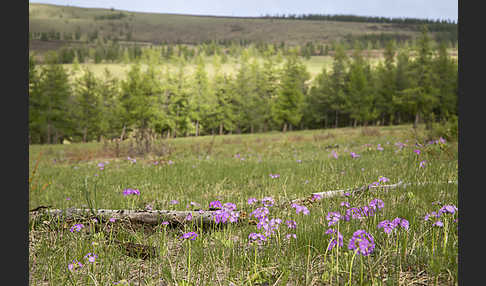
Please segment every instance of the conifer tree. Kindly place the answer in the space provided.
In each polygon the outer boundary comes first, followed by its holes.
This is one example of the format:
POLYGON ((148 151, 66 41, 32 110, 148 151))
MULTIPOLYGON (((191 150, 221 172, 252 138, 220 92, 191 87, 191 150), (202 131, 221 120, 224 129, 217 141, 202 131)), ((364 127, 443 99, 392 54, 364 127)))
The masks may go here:
POLYGON ((303 109, 305 101, 305 96, 307 92, 307 87, 306 82, 310 77, 304 64, 298 58, 295 49, 286 59, 282 72, 280 88, 278 95, 273 106, 274 121, 281 126, 284 133, 288 128, 292 131, 292 126, 298 126, 303 116, 303 109))

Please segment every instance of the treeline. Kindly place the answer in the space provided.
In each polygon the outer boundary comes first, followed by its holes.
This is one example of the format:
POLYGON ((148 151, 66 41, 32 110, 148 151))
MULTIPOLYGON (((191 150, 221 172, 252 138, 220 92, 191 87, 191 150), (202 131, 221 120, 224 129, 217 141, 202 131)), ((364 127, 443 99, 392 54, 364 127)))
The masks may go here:
POLYGON ((273 15, 267 14, 261 18, 278 19, 285 19, 308 20, 338 21, 351 22, 380 23, 406 24, 413 25, 422 25, 426 24, 439 25, 458 24, 451 20, 444 20, 436 19, 438 20, 428 19, 410 18, 398 17, 400 18, 383 17, 369 16, 347 15, 316 14, 309 13, 311 14, 280 14, 273 15))
POLYGON ((47 64, 40 67, 30 55, 29 68, 29 140, 30 144, 62 143, 65 138, 73 142, 83 142, 132 135, 141 140, 154 135, 167 138, 213 134, 249 133, 277 130, 281 131, 379 124, 383 125, 425 122, 429 125, 435 122, 443 122, 457 119, 457 61, 449 57, 444 44, 432 49, 430 38, 425 29, 416 46, 409 48, 397 48, 393 41, 387 43, 384 62, 373 67, 362 54, 362 47, 356 41, 352 57, 347 56, 342 45, 337 44, 331 70, 324 69, 313 81, 296 51, 291 49, 287 56, 274 55, 270 50, 261 62, 251 55, 251 49, 242 49, 238 69, 234 75, 222 72, 222 56, 216 52, 213 58, 214 73, 210 78, 207 72, 203 54, 197 54, 195 71, 189 75, 187 62, 182 55, 173 57, 177 64, 173 70, 167 65, 157 65, 147 57, 146 66, 139 63, 132 64, 125 80, 116 79, 107 70, 104 76, 97 78, 89 69, 84 69, 80 76, 74 77, 59 64, 56 52, 48 55, 47 64), (410 55, 413 49, 415 56, 410 55))
MULTIPOLYGON (((278 43, 252 42, 248 40, 212 40, 196 45, 174 44, 164 43, 157 45, 146 45, 121 43, 117 41, 107 41, 99 39, 90 45, 82 45, 64 46, 58 50, 58 63, 69 64, 76 62, 81 63, 104 63, 133 63, 139 61, 148 55, 158 57, 157 62, 168 62, 174 57, 183 57, 187 61, 194 61, 199 54, 210 56, 217 54, 221 55, 224 64, 231 57, 239 57, 243 49, 251 49, 253 56, 263 56, 269 54, 273 56, 279 54, 286 57, 291 53, 297 53, 297 55, 308 59, 312 56, 326 56, 335 52, 337 45, 349 52, 353 50, 355 42, 359 42, 362 47, 367 50, 378 49, 384 49, 388 41, 395 41, 397 48, 405 48, 415 44, 416 40, 405 34, 382 33, 378 34, 354 35, 345 35, 342 41, 332 41, 328 44, 311 42, 294 45, 290 45, 283 42, 278 43)), ((445 43, 447 47, 456 47, 457 42, 450 42, 445 40, 441 42, 433 41, 434 45, 445 43)), ((38 60, 39 64, 44 61, 38 60)))

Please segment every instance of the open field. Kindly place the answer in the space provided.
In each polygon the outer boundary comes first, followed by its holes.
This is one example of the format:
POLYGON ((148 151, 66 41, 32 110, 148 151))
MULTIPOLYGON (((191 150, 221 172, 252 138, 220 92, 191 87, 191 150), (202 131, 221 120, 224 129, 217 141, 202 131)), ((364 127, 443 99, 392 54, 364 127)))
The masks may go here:
MULTIPOLYGON (((116 78, 121 79, 125 79, 127 74, 131 67, 131 64, 115 63, 105 63, 99 64, 89 63, 85 63, 78 66, 91 70, 95 76, 100 77, 104 75, 106 68, 116 78)), ((302 62, 307 66, 307 70, 311 76, 312 79, 321 72, 323 68, 330 70, 332 67, 333 58, 330 56, 314 56, 307 60, 302 58, 302 62)), ((238 71, 240 64, 238 60, 233 58, 230 58, 227 63, 222 64, 221 68, 221 72, 230 75, 235 75, 238 71)), ((205 56, 205 67, 209 78, 212 78, 214 74, 213 57, 211 56, 205 56)), ((162 64, 156 65, 160 70, 165 70, 166 67, 175 72, 178 68, 177 64, 176 64, 170 62, 162 64)), ((191 75, 195 70, 196 64, 192 63, 188 63, 185 68, 187 75, 191 75)), ((372 65, 376 64, 383 59, 381 58, 369 58, 372 65)), ((64 68, 69 72, 71 72, 73 68, 73 64, 63 64, 64 68)), ((262 66, 263 62, 263 58, 257 58, 257 60, 262 66)), ((148 64, 141 64, 142 71, 146 68, 148 64)), ((77 72, 75 72, 75 76, 80 75, 81 69, 77 72)), ((283 61, 279 66, 277 67, 283 66, 283 61)))
POLYGON ((139 226, 120 219, 114 222, 88 219, 60 220, 45 215, 29 220, 29 253, 30 285, 165 285, 442 285, 457 285, 458 246, 457 211, 457 183, 458 171, 457 142, 427 141, 421 128, 416 134, 409 125, 384 127, 352 128, 243 135, 192 137, 152 141, 148 152, 130 140, 122 142, 117 150, 114 143, 95 143, 60 145, 29 146, 29 209, 47 205, 57 209, 93 207, 107 209, 207 210, 211 202, 234 203, 239 216, 237 222, 220 223, 209 229, 200 229, 194 219, 182 225, 139 226), (422 183, 387 191, 376 188, 342 197, 310 199, 312 193, 372 185, 393 184, 399 182, 422 183), (137 258, 126 246, 139 244, 153 249, 153 253, 146 259, 137 258), (124 196, 123 191, 130 188, 139 190, 139 194, 124 196), (307 198, 304 202, 292 206, 289 202, 299 198, 307 198), (359 229, 370 235, 354 239, 359 229), (264 211, 265 206, 268 213, 257 218, 255 210, 264 211), (401 223, 384 225, 383 221, 396 219, 401 223), (198 235, 194 240, 187 239, 192 232, 198 235), (257 202, 249 205, 248 198, 255 198, 257 202), (343 236, 335 237, 329 228, 343 236))

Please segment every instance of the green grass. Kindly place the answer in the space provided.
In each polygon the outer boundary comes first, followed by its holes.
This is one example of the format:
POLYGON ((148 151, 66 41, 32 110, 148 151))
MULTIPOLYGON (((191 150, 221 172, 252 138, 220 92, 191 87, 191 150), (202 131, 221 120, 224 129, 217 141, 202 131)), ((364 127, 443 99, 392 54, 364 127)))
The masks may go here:
POLYGON ((246 219, 223 228, 204 231, 191 223, 182 228, 158 227, 150 231, 123 222, 58 221, 47 217, 29 221, 29 251, 30 285, 106 285, 123 280, 133 285, 159 285, 163 281, 169 285, 261 285, 348 285, 396 285, 400 283, 416 283, 457 285, 457 215, 443 214, 440 219, 445 223, 443 228, 431 226, 434 221, 424 222, 424 216, 444 205, 457 205, 457 185, 439 183, 457 179, 457 142, 423 145, 420 156, 412 151, 417 149, 411 126, 377 127, 373 133, 358 128, 237 135, 212 136, 170 139, 153 142, 153 153, 136 155, 137 146, 124 142, 117 158, 110 144, 94 143, 29 147, 30 188, 29 205, 31 209, 40 205, 49 205, 53 208, 86 207, 85 190, 89 191, 96 208, 118 209, 143 208, 150 203, 154 209, 184 210, 192 202, 199 203, 204 210, 214 200, 236 203, 238 210, 248 215, 262 204, 248 205, 247 198, 273 197, 280 206, 269 207, 269 218, 281 218, 283 222, 275 233, 263 245, 249 244, 248 234, 261 231, 246 219), (346 197, 334 197, 307 204, 310 215, 297 214, 287 201, 308 196, 314 192, 359 187, 376 181, 379 176, 387 177, 391 182, 436 182, 387 192, 377 191, 346 197), (340 202, 347 201, 353 208, 367 205, 374 197, 383 200, 384 208, 362 220, 339 221, 339 232, 344 236, 344 247, 326 251, 331 237, 324 233, 328 228, 326 216, 329 211, 346 211, 340 202), (347 247, 349 239, 357 229, 364 229, 374 237, 376 247, 370 256, 355 255, 347 247), (113 239, 156 247, 157 257, 145 260, 127 256, 121 246, 115 243, 113 239), (389 235, 376 227, 379 221, 406 218, 410 224, 408 231, 401 229, 389 235), (193 241, 182 241, 179 237, 190 230, 200 235, 193 241), (124 197, 121 192, 126 188, 140 189, 140 196, 124 197), (69 271, 68 266, 75 258, 85 265, 77 271, 69 271), (98 255, 95 263, 88 262, 84 257, 89 252, 98 255), (337 144, 338 160, 331 156, 331 149, 325 147, 337 144), (77 222, 86 226, 79 232, 68 231, 77 222), (296 220, 297 229, 288 229, 285 220, 296 220), (285 239, 289 233, 296 233, 297 239, 285 239), (401 150, 395 145, 397 141, 407 144, 401 150), (350 151, 358 153, 361 157, 352 159, 350 151), (427 161, 425 169, 418 166, 421 160, 427 161), (279 178, 272 179, 268 174, 280 174, 279 178), (104 162, 105 166, 103 171, 96 164, 104 162), (384 147, 383 151, 376 150, 377 143, 384 147), (129 162, 128 157, 136 158, 136 163, 129 162), (171 205, 170 200, 178 200, 179 204, 171 205))

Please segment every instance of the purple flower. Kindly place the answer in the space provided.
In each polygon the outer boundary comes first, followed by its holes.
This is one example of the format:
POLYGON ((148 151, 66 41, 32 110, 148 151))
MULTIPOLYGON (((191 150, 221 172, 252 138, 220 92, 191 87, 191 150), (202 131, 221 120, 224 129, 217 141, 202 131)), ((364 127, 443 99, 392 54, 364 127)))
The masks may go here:
POLYGON ((299 159, 295 162, 299 163, 302 163, 302 160, 299 159))
POLYGON ((338 159, 338 155, 336 151, 334 149, 331 153, 332 156, 336 159, 338 159))
POLYGON ((439 220, 437 221, 432 225, 434 226, 443 227, 443 223, 439 220))
POLYGON ((286 239, 288 240, 292 238, 296 239, 297 238, 295 233, 294 235, 293 232, 291 235, 290 233, 286 235, 286 239))
POLYGON ((294 220, 287 220, 286 223, 289 229, 295 229, 297 224, 294 220))
POLYGON ((83 267, 83 264, 78 261, 75 259, 74 259, 71 264, 68 265, 68 269, 71 271, 76 270, 79 268, 83 267))
POLYGON ((385 221, 379 222, 377 227, 378 229, 383 228, 384 232, 388 234, 393 230, 396 226, 388 220, 383 220, 385 221))
POLYGON ((249 241, 250 239, 250 243, 253 242, 257 242, 259 244, 263 243, 262 242, 267 240, 267 239, 263 234, 259 233, 250 233, 248 237, 249 241))
POLYGON ((123 193, 124 196, 131 195, 140 195, 140 191, 138 189, 134 189, 128 188, 124 190, 123 193))
POLYGON ((424 160, 420 162, 419 165, 420 168, 424 168, 426 163, 426 161, 424 160))
POLYGON ((328 246, 327 250, 329 251, 333 249, 337 244, 339 248, 343 246, 343 237, 341 233, 333 229, 329 229, 324 233, 330 235, 331 235, 332 238, 328 246), (337 240, 336 238, 337 235, 337 240))
POLYGON ((414 152, 418 155, 420 155, 421 151, 419 149, 415 149, 414 152))
POLYGON ((425 221, 428 221, 430 217, 439 217, 440 215, 440 213, 432 212, 430 214, 426 214, 424 218, 425 221))
POLYGON ((230 211, 232 211, 236 209, 236 207, 237 209, 236 204, 229 202, 227 203, 226 203, 222 206, 226 209, 230 211))
POLYGON ((364 256, 367 256, 374 250, 375 246, 374 240, 372 236, 364 230, 357 230, 349 241, 348 245, 348 249, 358 251, 356 252, 364 256))
POLYGON ((160 224, 165 225, 169 225, 169 222, 168 221, 164 221, 160 224))
POLYGON ((218 200, 216 200, 209 203, 209 208, 222 208, 222 203, 218 200))
POLYGON ((87 254, 83 257, 89 261, 89 262, 94 263, 96 259, 98 256, 95 254, 89 253, 87 254))
POLYGON ((110 222, 114 223, 116 220, 116 218, 113 218, 113 217, 109 219, 109 223, 110 222))
POLYGON ((230 216, 230 212, 224 209, 220 209, 215 212, 214 212, 213 216, 215 223, 226 223, 230 216))
POLYGON ((262 200, 263 205, 266 207, 273 206, 274 204, 274 199, 271 197, 264 197, 262 200))
POLYGON ((72 199, 69 197, 66 198, 67 202, 68 201, 72 199))
POLYGON ((198 234, 194 232, 187 232, 189 233, 184 233, 181 237, 182 239, 186 239, 195 240, 198 236, 198 234))
POLYGON ((331 226, 337 223, 342 217, 340 213, 338 212, 328 212, 327 217, 326 215, 326 219, 328 222, 328 226, 331 226))
POLYGON ((350 206, 349 202, 344 201, 340 203, 340 206, 343 206, 349 208, 350 206))
POLYGON ((352 158, 356 158, 360 157, 360 155, 355 153, 356 152, 351 152, 350 154, 352 158))
POLYGON ((249 198, 247 202, 250 206, 251 205, 259 201, 255 198, 249 198))
POLYGON ((408 220, 401 218, 396 218, 391 222, 393 223, 397 226, 401 226, 400 227, 405 229, 406 230, 410 229, 409 228, 409 224, 408 220))
POLYGON ((188 213, 185 219, 185 220, 190 221, 192 220, 192 214, 190 213, 188 213))
POLYGON ((280 176, 280 174, 270 174, 269 176, 272 178, 279 178, 280 176))
POLYGON ((444 144, 446 143, 446 140, 444 138, 440 137, 438 140, 439 143, 444 144))
POLYGON ((378 181, 380 183, 385 183, 391 181, 387 178, 382 176, 379 176, 378 181))
POLYGON ((168 163, 168 165, 171 165, 175 163, 171 160, 169 160, 168 163))
POLYGON ((252 216, 256 218, 256 219, 260 219, 267 216, 269 212, 268 208, 264 207, 260 207, 253 211, 250 215, 250 217, 252 216))
POLYGON ((177 204, 180 202, 177 200, 171 200, 169 203, 172 205, 177 204))
POLYGON ((377 150, 379 151, 383 151, 385 149, 380 145, 382 144, 378 144, 377 146, 377 150))
POLYGON ((354 208, 348 208, 346 211, 346 215, 345 213, 344 218, 347 222, 348 221, 352 218, 353 219, 361 219, 365 218, 365 214, 364 216, 362 209, 360 208, 352 207, 354 208))
POLYGON ((374 199, 370 201, 369 206, 375 210, 376 210, 376 208, 380 209, 384 207, 384 202, 380 199, 374 199))
POLYGON ((301 211, 304 215, 308 215, 309 213, 309 211, 307 207, 305 206, 301 206, 295 203, 293 203, 292 206, 293 207, 296 209, 296 213, 299 214, 301 211))
POLYGON ((313 194, 311 200, 314 201, 318 201, 322 199, 322 195, 318 194, 313 194))
POLYGON ((239 212, 231 211, 230 214, 229 219, 228 217, 229 222, 234 223, 238 221, 239 216, 239 212))
POLYGON ((445 205, 438 211, 440 215, 441 214, 448 213, 453 214, 458 210, 456 206, 452 205, 445 205))
POLYGON ((75 224, 75 225, 71 227, 70 232, 79 232, 83 227, 84 229, 84 225, 82 224, 75 224))

